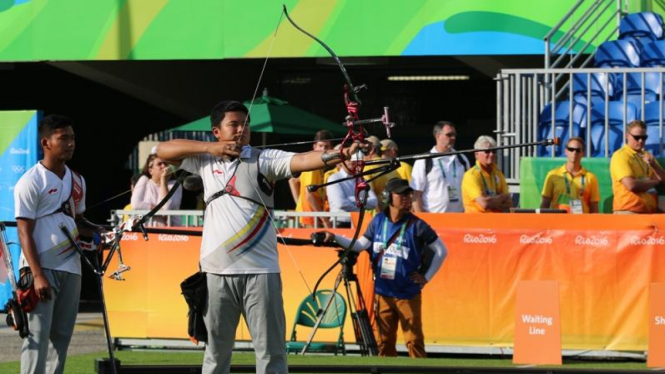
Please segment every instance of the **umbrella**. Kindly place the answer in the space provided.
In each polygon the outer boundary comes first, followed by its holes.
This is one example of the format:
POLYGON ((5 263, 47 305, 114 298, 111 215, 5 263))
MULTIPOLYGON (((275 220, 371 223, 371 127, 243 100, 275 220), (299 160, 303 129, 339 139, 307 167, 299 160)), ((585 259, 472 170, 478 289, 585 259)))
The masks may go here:
MULTIPOLYGON (((341 121, 337 123, 291 105, 286 101, 276 98, 268 96, 267 90, 264 90, 263 96, 251 101, 243 102, 247 107, 251 109, 251 119, 250 128, 252 132, 284 134, 315 135, 313 134, 320 130, 327 130, 336 135, 342 135, 346 134, 346 130, 341 121)), ((210 131, 210 117, 208 116, 169 130, 169 132, 182 131, 210 131)))

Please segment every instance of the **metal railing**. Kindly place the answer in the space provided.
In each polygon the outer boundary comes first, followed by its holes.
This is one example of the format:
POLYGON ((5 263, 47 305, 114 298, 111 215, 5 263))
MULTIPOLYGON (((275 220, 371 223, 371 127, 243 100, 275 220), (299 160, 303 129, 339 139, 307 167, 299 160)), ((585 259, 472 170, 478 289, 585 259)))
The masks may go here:
MULTIPOLYGON (((627 7, 627 1, 623 1, 623 9, 621 0, 578 0, 571 9, 544 37, 545 48, 544 65, 545 69, 556 69, 576 67, 585 68, 589 66, 594 59, 596 52, 594 45, 599 45, 618 36, 619 25, 627 7), (565 33, 561 31, 563 26, 572 21, 572 23, 565 33), (587 56, 585 60, 581 61, 582 56, 587 56)), ((560 97, 567 88, 568 80, 563 79, 563 74, 556 74, 552 76, 545 76, 544 84, 548 87, 559 87, 559 91, 549 90, 544 91, 545 100, 549 100, 554 95, 560 97), (562 79, 565 84, 560 86, 562 79)))
POLYGON ((595 52, 594 43, 601 44, 617 34, 620 22, 628 3, 625 0, 622 9, 622 0, 578 0, 573 6, 551 30, 544 36, 545 48, 545 68, 548 69, 572 67, 584 53, 590 54, 580 67, 586 67, 592 59, 595 52), (569 22, 573 22, 565 33, 560 30, 569 22), (614 9, 610 9, 612 5, 615 5, 614 9), (612 24, 613 20, 617 24, 612 24))
MULTIPOLYGON (((560 136, 564 139, 578 135, 586 140, 586 157, 603 148, 602 152, 595 156, 608 157, 616 150, 616 144, 611 143, 610 130, 616 132, 616 125, 611 128, 610 102, 623 102, 623 114, 621 130, 621 144, 625 136, 625 126, 629 120, 636 119, 648 120, 647 126, 651 133, 650 142, 654 145, 652 137, 657 137, 657 143, 651 151, 658 156, 663 155, 663 102, 662 97, 665 68, 615 68, 517 69, 503 70, 497 76, 497 124, 495 132, 499 146, 519 144, 537 141, 548 136, 543 128, 549 126, 553 136, 560 136), (567 100, 569 114, 581 105, 585 116, 577 124, 573 115, 568 115, 568 123, 564 125, 561 121, 556 119, 556 108, 563 100, 567 100), (592 90, 592 81, 597 74, 606 74, 604 92, 602 96, 592 90), (574 84, 568 84, 575 76, 586 81, 586 93, 576 92, 574 84), (658 118, 646 118, 646 105, 658 105, 658 118), (636 118, 628 118, 628 108, 632 102, 636 103, 636 118), (542 113, 547 104, 552 106, 551 115, 547 118, 543 118, 542 113), (545 82, 555 80, 555 76, 563 77, 559 83, 548 86, 545 82), (555 94, 564 84, 566 88, 560 96, 555 94), (592 134, 602 133, 601 139, 593 139, 592 134), (647 88, 646 81, 655 82, 656 84, 647 88), (602 121, 603 131, 599 129, 599 117, 602 121), (549 90, 551 99, 545 99, 549 90)), ((519 180, 519 162, 521 157, 538 155, 538 150, 531 148, 515 148, 503 150, 499 153, 499 166, 506 176, 508 183, 517 184, 519 180)), ((544 153, 540 149, 541 155, 553 157, 557 154, 553 145, 544 153)))
MULTIPOLYGON (((271 213, 275 221, 278 228, 301 228, 305 226, 300 222, 300 218, 306 217, 323 218, 329 218, 333 227, 336 228, 342 223, 351 222, 351 214, 346 212, 335 213, 329 212, 306 212, 284 211, 272 211, 271 213)), ((204 220, 204 212, 201 210, 162 210, 156 216, 166 217, 166 226, 183 227, 199 227, 203 226, 204 220)), ((112 225, 116 225, 126 217, 138 215, 141 216, 147 214, 149 210, 112 210, 110 219, 108 220, 112 225)), ((314 228, 322 228, 318 219, 314 219, 314 228)), ((156 223, 151 219, 147 222, 146 226, 150 226, 156 223)))

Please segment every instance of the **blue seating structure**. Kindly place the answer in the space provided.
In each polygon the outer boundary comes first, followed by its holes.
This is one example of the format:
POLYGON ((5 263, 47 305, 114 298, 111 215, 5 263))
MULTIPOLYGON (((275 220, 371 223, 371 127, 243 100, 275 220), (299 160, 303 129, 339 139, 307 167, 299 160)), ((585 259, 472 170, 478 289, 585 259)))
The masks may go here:
MULTIPOLYGON (((541 113, 539 123, 539 130, 538 139, 541 140, 557 137, 561 139, 561 144, 565 144, 571 136, 584 136, 582 129, 586 127, 586 120, 587 106, 573 100, 571 113, 571 102, 567 100, 556 103, 556 108, 554 112, 554 123, 552 123, 552 110, 551 105, 547 105, 541 113), (572 132, 570 125, 572 116, 572 132)), ((543 156, 551 155, 552 147, 539 146, 538 155, 543 156)), ((563 145, 555 146, 554 152, 554 156, 563 156, 563 145)))
MULTIPOLYGON (((648 138, 645 145, 645 148, 656 156, 661 156, 660 143, 660 121, 661 113, 660 108, 661 102, 653 102, 645 105, 644 121, 647 127, 647 132, 648 138)), ((665 126, 665 120, 663 125, 665 126)))
POLYGON ((606 131, 606 117, 608 128, 608 156, 623 145, 623 132, 624 124, 639 118, 637 107, 633 104, 627 102, 624 106, 624 101, 611 101, 607 103, 607 109, 604 103, 601 105, 593 106, 591 110, 591 123, 589 145, 591 148, 591 157, 605 157, 606 149, 605 137, 606 131))
POLYGON ((614 87, 615 78, 613 74, 601 73, 577 73, 573 75, 573 96, 582 96, 586 97, 589 90, 592 97, 598 97, 605 101, 606 91, 610 99, 613 97, 615 88, 614 87), (590 90, 588 88, 589 85, 590 90))
MULTIPOLYGON (((540 115, 538 125, 538 139, 560 137, 563 144, 572 136, 589 137, 588 142, 592 157, 605 157, 610 155, 624 144, 624 126, 633 120, 644 118, 649 136, 645 148, 657 156, 661 156, 661 149, 660 107, 665 88, 665 74, 657 73, 574 73, 572 77, 572 87, 570 93, 574 108, 571 113, 570 101, 566 100, 556 102, 553 124, 551 105, 545 106, 540 115), (589 128, 587 133, 587 110, 590 110, 589 128), (570 121, 571 116, 573 125, 571 132, 570 121), (645 112, 642 117, 642 106, 645 112)), ((665 29, 662 15, 652 12, 642 12, 624 16, 620 23, 618 40, 608 41, 599 46, 595 55, 595 66, 602 68, 612 68, 665 67, 665 29)), ((540 147, 537 151, 538 156, 552 156, 552 147, 540 147)), ((559 146, 554 152, 554 156, 563 156, 563 146, 559 146)))
POLYGON ((665 40, 657 40, 659 41, 654 41, 645 45, 641 52, 640 57, 640 62, 642 67, 660 67, 665 66, 665 40))
MULTIPOLYGON (((626 101, 633 103, 639 108, 641 108, 642 96, 642 90, 644 86, 644 101, 648 103, 657 100, 660 94, 661 86, 659 82, 661 74, 655 73, 644 73, 644 85, 642 82, 642 73, 629 73, 625 74, 626 82, 626 101)), ((623 82, 624 78, 624 74, 618 73, 614 75, 616 83, 613 100, 624 100, 623 93, 624 86, 623 82)))
POLYGON ((633 42, 625 40, 616 40, 603 43, 597 49, 595 57, 595 63, 597 67, 622 67, 626 68, 639 67, 640 63, 639 50, 633 42))
POLYGON ((619 28, 619 38, 630 36, 643 38, 644 37, 654 40, 663 39, 663 19, 661 15, 656 13, 647 11, 625 15, 622 19, 619 28))
POLYGON ((641 50, 649 43, 663 38, 663 19, 659 14, 651 12, 643 12, 639 13, 629 14, 622 18, 619 28, 619 39, 629 41, 641 50))

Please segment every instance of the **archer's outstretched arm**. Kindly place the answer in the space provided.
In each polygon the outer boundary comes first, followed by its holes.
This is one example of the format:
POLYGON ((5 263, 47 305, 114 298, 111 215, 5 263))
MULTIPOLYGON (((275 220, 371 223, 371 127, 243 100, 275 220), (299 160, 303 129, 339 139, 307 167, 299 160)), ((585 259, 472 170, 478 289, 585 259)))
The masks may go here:
POLYGON ((366 148, 367 144, 360 145, 359 143, 353 143, 350 147, 339 150, 323 151, 311 151, 294 155, 291 161, 291 172, 295 175, 302 172, 322 169, 327 166, 332 166, 341 162, 342 158, 345 160, 349 160, 352 154, 356 153, 360 147, 366 148))
POLYGON ((167 163, 179 166, 182 160, 188 157, 195 156, 201 154, 210 154, 216 157, 229 157, 233 158, 239 156, 241 148, 235 141, 229 141, 207 142, 183 139, 177 139, 160 143, 157 147, 157 155, 167 163))

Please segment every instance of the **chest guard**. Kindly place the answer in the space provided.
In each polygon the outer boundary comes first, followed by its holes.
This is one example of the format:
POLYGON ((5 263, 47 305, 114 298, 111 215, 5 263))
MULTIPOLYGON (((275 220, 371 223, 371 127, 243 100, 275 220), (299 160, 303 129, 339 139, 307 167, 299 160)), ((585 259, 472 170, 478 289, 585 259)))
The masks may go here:
POLYGON ((79 206, 83 198, 83 183, 82 178, 80 174, 70 169, 71 181, 71 190, 70 197, 65 201, 61 205, 58 209, 53 212, 45 215, 46 216, 59 213, 62 213, 72 218, 75 218, 78 211, 80 211, 79 206))
POLYGON ((231 178, 227 183, 224 189, 213 194, 206 201, 206 206, 216 199, 227 194, 233 197, 247 200, 259 205, 266 205, 269 209, 273 209, 274 203, 274 184, 267 179, 264 175, 260 173, 259 156, 261 151, 257 149, 252 149, 250 158, 241 159, 231 178))

